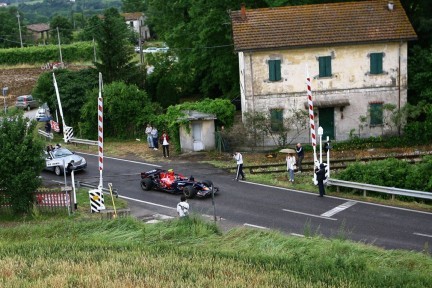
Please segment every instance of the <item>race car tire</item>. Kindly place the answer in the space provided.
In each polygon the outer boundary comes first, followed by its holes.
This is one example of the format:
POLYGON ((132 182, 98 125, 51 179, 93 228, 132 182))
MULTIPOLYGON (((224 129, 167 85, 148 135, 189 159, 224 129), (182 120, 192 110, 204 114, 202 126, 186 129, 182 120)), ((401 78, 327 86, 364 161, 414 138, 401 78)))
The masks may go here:
POLYGON ((203 180, 202 183, 203 184, 207 186, 209 188, 211 188, 213 185, 212 181, 208 180, 203 180))
POLYGON ((195 197, 197 193, 196 189, 192 186, 186 186, 185 188, 184 186, 183 192, 184 196, 189 199, 191 199, 195 197))
POLYGON ((151 179, 149 178, 145 178, 141 180, 141 188, 146 191, 148 191, 152 189, 153 187, 153 183, 151 179))

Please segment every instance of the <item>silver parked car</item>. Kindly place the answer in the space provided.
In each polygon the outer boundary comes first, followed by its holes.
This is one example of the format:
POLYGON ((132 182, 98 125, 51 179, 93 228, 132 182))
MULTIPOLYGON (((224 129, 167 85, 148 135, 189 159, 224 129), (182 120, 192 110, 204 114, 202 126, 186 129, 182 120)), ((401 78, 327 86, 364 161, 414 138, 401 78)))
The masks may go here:
POLYGON ((56 175, 62 175, 64 172, 64 168, 66 165, 66 173, 71 171, 72 169, 76 171, 86 169, 87 165, 85 158, 75 154, 69 150, 65 148, 56 148, 46 152, 46 165, 45 170, 54 171, 56 175))
POLYGON ((34 99, 32 95, 21 95, 23 96, 18 96, 16 100, 15 107, 22 109, 24 109, 29 110, 33 108, 37 108, 39 105, 38 101, 35 99, 34 99))

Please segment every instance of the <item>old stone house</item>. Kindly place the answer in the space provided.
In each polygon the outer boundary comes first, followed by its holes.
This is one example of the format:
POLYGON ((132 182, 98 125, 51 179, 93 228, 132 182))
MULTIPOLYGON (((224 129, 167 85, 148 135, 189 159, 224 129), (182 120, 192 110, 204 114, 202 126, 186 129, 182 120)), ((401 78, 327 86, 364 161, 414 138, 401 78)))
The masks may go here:
POLYGON ((275 133, 283 124, 291 128, 287 135, 292 141, 305 143, 310 142, 309 122, 308 115, 300 132, 294 128, 292 115, 301 110, 308 112, 306 79, 309 74, 314 105, 315 126, 324 128, 324 137, 339 140, 348 139, 353 132, 362 137, 375 136, 390 133, 394 127, 386 124, 390 115, 385 108, 388 104, 393 104, 396 112, 407 103, 407 42, 418 38, 400 2, 383 0, 366 1, 256 9, 246 9, 243 5, 240 11, 231 11, 231 15, 234 45, 239 58, 240 86, 242 113, 251 112, 268 112, 275 133))
POLYGON ((37 23, 35 24, 31 24, 26 26, 27 30, 31 32, 32 34, 32 40, 36 43, 46 44, 46 43, 49 38, 49 32, 50 28, 49 24, 43 23, 37 23))
POLYGON ((149 27, 145 24, 146 17, 145 17, 144 13, 140 12, 134 12, 132 13, 125 13, 121 14, 125 19, 126 24, 137 33, 142 35, 141 36, 141 40, 145 40, 150 39, 151 36, 149 27))

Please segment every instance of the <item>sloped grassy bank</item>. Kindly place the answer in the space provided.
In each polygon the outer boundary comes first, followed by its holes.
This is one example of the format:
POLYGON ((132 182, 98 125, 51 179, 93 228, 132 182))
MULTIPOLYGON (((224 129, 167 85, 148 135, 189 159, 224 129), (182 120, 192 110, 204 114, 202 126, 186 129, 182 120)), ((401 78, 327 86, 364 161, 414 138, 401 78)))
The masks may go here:
POLYGON ((390 251, 341 240, 329 240, 318 237, 306 238, 290 237, 274 232, 238 229, 222 234, 214 225, 193 217, 187 221, 176 220, 155 224, 145 224, 131 218, 112 220, 58 220, 41 223, 28 223, 0 229, 0 287, 7 287, 430 287, 432 280, 432 258, 428 255, 403 251, 390 251))

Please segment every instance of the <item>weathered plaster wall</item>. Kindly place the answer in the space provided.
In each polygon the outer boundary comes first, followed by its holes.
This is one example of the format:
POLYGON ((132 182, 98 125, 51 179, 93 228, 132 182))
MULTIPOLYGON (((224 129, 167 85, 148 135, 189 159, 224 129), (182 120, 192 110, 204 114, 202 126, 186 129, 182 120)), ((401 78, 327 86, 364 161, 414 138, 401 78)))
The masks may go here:
MULTIPOLYGON (((202 124, 201 137, 201 141, 203 144, 203 150, 211 150, 215 149, 215 127, 214 120, 195 120, 193 121, 202 124)), ((192 130, 192 124, 189 124, 189 133, 186 129, 186 127, 180 126, 180 143, 182 152, 189 152, 194 151, 194 142, 192 130)))
MULTIPOLYGON (((266 112, 270 109, 279 108, 284 109, 284 117, 288 117, 292 110, 305 109, 304 104, 307 100, 306 74, 308 69, 311 78, 313 101, 323 101, 348 99, 351 104, 340 111, 340 107, 335 107, 335 136, 337 140, 343 140, 348 138, 351 129, 359 130, 359 117, 368 114, 369 103, 381 101, 385 104, 390 103, 403 107, 407 100, 407 43, 384 43, 378 44, 285 50, 281 51, 239 53, 242 105, 242 113, 256 111, 266 112), (383 63, 383 74, 377 75, 369 75, 370 63, 369 53, 384 52, 383 63), (332 77, 318 78, 319 71, 318 60, 319 56, 332 56, 332 77), (281 80, 276 82, 268 81, 269 74, 267 61, 271 59, 281 59, 281 80), (399 90, 399 69, 401 73, 399 90), (399 68, 399 54, 401 59, 399 68)), ((360 136, 364 137, 381 135, 383 131, 381 126, 372 128, 368 126, 361 130, 360 136)), ((296 141, 309 142, 309 133, 307 129, 296 141)), ((319 115, 316 115, 316 127, 319 123, 319 115)))

